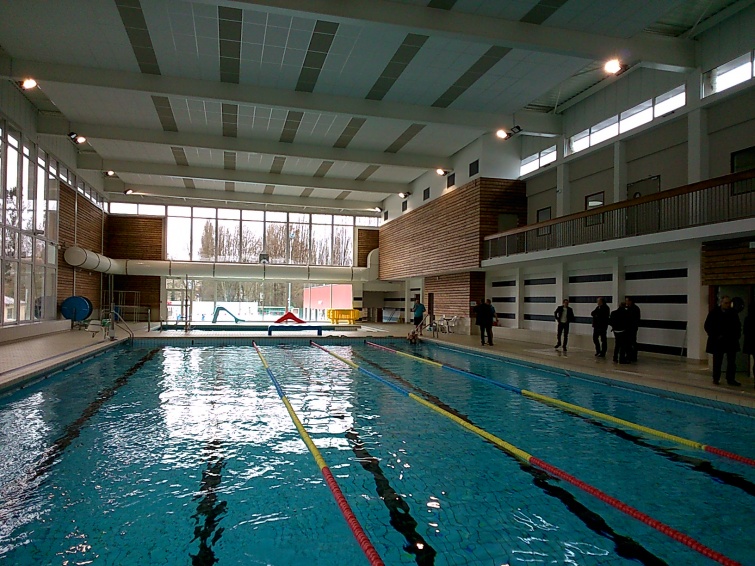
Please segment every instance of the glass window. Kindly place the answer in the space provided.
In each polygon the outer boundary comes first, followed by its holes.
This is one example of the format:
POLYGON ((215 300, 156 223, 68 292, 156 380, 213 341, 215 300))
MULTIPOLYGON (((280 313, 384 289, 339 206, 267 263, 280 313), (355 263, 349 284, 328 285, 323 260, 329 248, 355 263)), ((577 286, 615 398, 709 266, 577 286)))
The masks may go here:
POLYGON ((44 264, 46 256, 46 241, 39 239, 35 239, 35 243, 34 262, 37 264, 44 264))
POLYGON ((191 207, 179 206, 168 206, 167 208, 168 212, 168 216, 187 217, 191 217, 191 207))
MULTIPOLYGON (((273 222, 266 222, 265 244, 264 248, 269 257, 270 263, 288 263, 287 253, 288 247, 288 243, 287 222, 273 222)), ((287 213, 281 213, 285 216, 287 213)))
POLYGON ((375 217, 371 217, 357 216, 355 219, 355 224, 358 226, 378 226, 379 219, 375 217))
POLYGON ((671 112, 676 109, 682 107, 686 104, 686 95, 685 84, 678 87, 655 98, 654 117, 660 117, 671 112))
POLYGON ((193 233, 192 242, 192 261, 215 261, 216 255, 215 240, 216 242, 216 227, 214 217, 214 209, 199 209, 202 213, 207 210, 213 210, 213 218, 194 218, 192 222, 193 233))
POLYGON ((167 219, 167 259, 185 261, 190 260, 191 256, 190 252, 191 248, 191 219, 182 217, 173 217, 169 216, 167 219))
POLYGON ((333 265, 340 266, 353 266, 353 236, 354 232, 352 226, 334 226, 333 233, 333 265))
MULTIPOLYGON (((290 263, 305 265, 309 263, 309 243, 310 227, 308 223, 291 223, 289 226, 290 263)), ((304 215, 295 215, 298 216, 306 216, 304 215)), ((292 213, 290 216, 294 216, 292 213)))
POLYGON ((20 158, 18 150, 18 138, 20 137, 18 133, 9 131, 7 136, 6 151, 5 191, 4 195, 5 223, 8 226, 18 227, 20 223, 19 204, 20 197, 19 192, 19 172, 20 158))
POLYGON ((264 221, 264 212, 256 210, 242 210, 242 220, 259 221, 264 221))
POLYGON ((312 214, 312 224, 332 224, 332 215, 324 214, 312 214))
POLYGON ((20 263, 18 266, 18 277, 17 316, 19 321, 30 321, 33 313, 32 284, 32 265, 27 263, 20 263))
MULTIPOLYGON (((536 214, 536 218, 538 223, 547 221, 551 219, 551 207, 547 207, 538 210, 536 214)), ((542 236, 550 234, 551 230, 551 226, 545 226, 547 227, 538 228, 537 233, 538 236, 542 236)))
POLYGON ((34 161, 30 158, 31 150, 29 146, 25 144, 23 150, 21 184, 22 188, 20 206, 21 204, 21 229, 29 232, 33 232, 35 228, 34 221, 35 190, 34 180, 35 168, 34 161))
POLYGON ((539 161, 540 163, 540 167, 547 165, 555 161, 557 157, 556 146, 554 145, 540 152, 540 157, 539 161))
POLYGON ((264 228, 264 223, 260 221, 242 221, 241 261, 245 263, 257 263, 259 259, 259 255, 263 250, 264 228))
POLYGON ((599 192, 585 197, 585 210, 587 210, 598 207, 603 206, 605 202, 604 197, 604 192, 599 192))
POLYGON ((268 222, 287 222, 287 213, 283 212, 271 212, 266 212, 265 220, 268 222))
POLYGON ((145 216, 165 216, 165 206, 161 205, 139 204, 138 207, 138 214, 145 216))
POLYGON ((626 132, 650 121, 653 119, 653 103, 652 99, 644 102, 620 114, 620 125, 619 129, 620 133, 626 132))
POLYGON ((539 163, 538 154, 534 154, 522 160, 520 168, 520 175, 525 175, 530 172, 537 170, 539 167, 539 163))
POLYGON ((7 258, 11 258, 16 259, 18 251, 18 232, 9 228, 5 228, 4 233, 5 233, 3 241, 3 255, 7 258))
MULTIPOLYGON (((332 225, 312 224, 312 241, 310 253, 310 263, 316 265, 330 265, 332 252, 332 225)), ((313 215, 313 222, 315 216, 324 216, 322 215, 313 215)))
POLYGON ((590 144, 590 140, 589 136, 590 132, 589 129, 581 132, 571 137, 569 142, 571 153, 575 153, 583 150, 589 148, 590 144))
POLYGON ((203 218, 216 219, 216 209, 212 208, 194 207, 193 210, 193 218, 203 218))
POLYGON ((310 219, 308 214, 293 213, 289 213, 289 222, 294 223, 308 224, 310 219))
POLYGON ((353 216, 344 216, 334 215, 333 220, 334 224, 339 225, 354 226, 354 220, 353 216))
POLYGON ((217 214, 218 219, 222 219, 237 220, 240 218, 240 209, 218 209, 217 214))
POLYGON ((138 205, 135 203, 119 203, 115 202, 110 204, 110 213, 113 214, 134 215, 138 214, 138 205))
POLYGON ((618 116, 614 116, 597 124, 591 128, 590 139, 590 146, 595 145, 618 135, 618 116))
POLYGON ((46 230, 47 209, 46 186, 47 178, 45 173, 46 165, 46 156, 45 152, 38 148, 37 153, 36 200, 36 230, 42 233, 46 230))
POLYGON ((714 92, 720 92, 732 87, 745 81, 752 77, 752 72, 751 57, 749 53, 734 60, 715 69, 713 80, 713 88, 714 92))
POLYGON ((31 235, 23 233, 19 233, 19 258, 28 261, 32 261, 33 259, 34 248, 33 247, 33 239, 31 235))
POLYGON ((45 315, 44 310, 45 303, 44 296, 45 287, 44 286, 44 275, 45 271, 43 267, 38 266, 34 268, 33 277, 33 317, 38 320, 43 319, 45 315))
POLYGON ((239 220, 230 220, 220 219, 218 223, 217 248, 217 261, 222 262, 239 262, 241 254, 241 225, 239 220))

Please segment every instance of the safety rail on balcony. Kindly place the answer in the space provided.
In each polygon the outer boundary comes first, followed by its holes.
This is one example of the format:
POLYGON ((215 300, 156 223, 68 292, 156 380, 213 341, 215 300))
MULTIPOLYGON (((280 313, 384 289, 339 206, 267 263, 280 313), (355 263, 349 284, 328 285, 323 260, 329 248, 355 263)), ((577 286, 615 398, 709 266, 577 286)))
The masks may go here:
POLYGON ((483 244, 483 259, 502 257, 657 233, 755 217, 755 170, 749 170, 657 193, 522 227, 485 237, 483 244))

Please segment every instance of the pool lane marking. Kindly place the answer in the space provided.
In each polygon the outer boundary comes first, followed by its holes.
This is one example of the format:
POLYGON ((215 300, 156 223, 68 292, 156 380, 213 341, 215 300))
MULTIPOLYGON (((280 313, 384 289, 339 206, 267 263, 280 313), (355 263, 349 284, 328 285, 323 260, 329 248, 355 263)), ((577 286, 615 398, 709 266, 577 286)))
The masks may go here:
POLYGON ((470 372, 418 356, 402 352, 381 345, 366 341, 367 345, 380 349, 400 354, 431 365, 439 366, 443 369, 489 383, 495 386, 515 392, 532 399, 562 408, 568 411, 585 414, 630 428, 692 448, 697 449, 723 457, 734 460, 747 465, 755 466, 755 459, 750 458, 695 441, 681 437, 590 409, 531 391, 519 388, 470 372))
MULTIPOLYGON (((741 566, 740 563, 708 547, 689 536, 661 522, 567 473, 560 469, 528 453, 479 427, 467 422, 448 411, 404 389, 404 394, 430 409, 450 419, 466 429, 471 431, 527 463, 540 468, 557 477, 566 481, 630 516, 711 559, 727 566, 741 566)), ((325 348, 311 341, 315 346, 335 356, 325 348)), ((356 366, 352 361, 349 365, 356 366)), ((389 351, 392 349, 380 347, 389 351)))
MULTIPOLYGON (((613 529, 601 515, 590 509, 579 501, 572 492, 560 486, 560 482, 550 481, 559 479, 541 469, 520 460, 493 444, 496 449, 503 451, 506 455, 515 459, 518 463, 521 471, 532 476, 533 485, 545 494, 558 500, 589 529, 595 533, 612 541, 617 555, 642 564, 666 565, 666 563, 657 557, 629 536, 620 534, 613 529)), ((472 422, 470 418, 453 407, 446 404, 436 396, 406 381, 403 377, 365 358, 357 352, 352 352, 352 356, 376 367, 387 375, 412 389, 422 396, 442 407, 468 422, 472 422)))
POLYGON ((254 340, 252 343, 265 368, 301 437, 316 461, 335 500, 347 523, 358 543, 371 565, 376 566, 384 566, 384 563, 354 514, 326 463, 299 419, 262 353, 254 340))

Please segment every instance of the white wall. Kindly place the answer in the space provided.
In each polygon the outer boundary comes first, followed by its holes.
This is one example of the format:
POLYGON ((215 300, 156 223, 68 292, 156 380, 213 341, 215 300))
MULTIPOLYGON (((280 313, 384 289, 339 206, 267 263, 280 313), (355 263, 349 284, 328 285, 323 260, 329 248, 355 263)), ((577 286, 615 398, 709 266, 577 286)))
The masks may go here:
POLYGON ((750 6, 718 25, 706 31, 696 38, 700 43, 698 54, 699 65, 703 72, 708 71, 739 56, 755 48, 753 41, 753 30, 755 30, 755 6, 750 6))

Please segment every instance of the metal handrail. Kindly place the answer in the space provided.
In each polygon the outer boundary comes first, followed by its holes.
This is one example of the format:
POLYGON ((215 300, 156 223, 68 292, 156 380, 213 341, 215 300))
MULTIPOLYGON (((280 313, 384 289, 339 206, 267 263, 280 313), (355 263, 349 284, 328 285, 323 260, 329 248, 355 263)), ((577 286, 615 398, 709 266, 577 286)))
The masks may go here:
POLYGON ((483 243, 483 259, 512 256, 512 255, 650 234, 755 217, 755 169, 641 197, 522 227, 485 237, 483 243))
POLYGON ((130 336, 130 340, 134 341, 133 340, 135 336, 134 332, 123 318, 117 311, 113 310, 112 309, 111 314, 112 315, 116 316, 115 317, 120 319, 123 325, 125 325, 126 329, 130 336))

